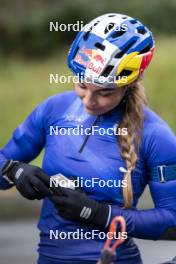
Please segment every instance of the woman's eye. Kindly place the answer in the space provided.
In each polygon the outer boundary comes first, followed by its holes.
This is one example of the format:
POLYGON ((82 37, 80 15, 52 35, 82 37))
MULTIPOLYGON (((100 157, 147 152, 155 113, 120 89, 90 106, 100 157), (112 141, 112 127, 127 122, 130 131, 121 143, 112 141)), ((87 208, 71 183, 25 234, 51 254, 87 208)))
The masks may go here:
POLYGON ((84 89, 86 89, 86 86, 79 84, 79 86, 78 84, 79 88, 84 89))
POLYGON ((107 97, 111 95, 111 93, 102 94, 104 93, 100 94, 100 96, 107 97))

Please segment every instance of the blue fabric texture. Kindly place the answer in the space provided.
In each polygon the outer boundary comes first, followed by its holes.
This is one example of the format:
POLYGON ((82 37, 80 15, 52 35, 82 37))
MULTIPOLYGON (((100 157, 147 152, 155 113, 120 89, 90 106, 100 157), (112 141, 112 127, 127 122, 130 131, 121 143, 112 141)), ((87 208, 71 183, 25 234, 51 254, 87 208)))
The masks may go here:
MULTIPOLYGON (((87 261, 71 260, 69 261, 50 258, 46 256, 40 254, 38 260, 37 264, 97 264, 97 262, 95 261, 87 261)), ((140 257, 138 257, 134 259, 130 259, 130 264, 142 264, 142 261, 140 257)), ((129 260, 125 260, 121 261, 116 261, 112 263, 114 264, 129 264, 129 260)))
MULTIPOLYGON (((85 139, 85 134, 75 135, 74 134, 64 135, 60 133, 63 129, 76 128, 78 125, 89 129, 97 117, 89 115, 85 112, 81 101, 73 91, 50 97, 34 109, 22 124, 17 127, 8 143, 0 150, 0 170, 7 159, 11 159, 26 162, 28 163, 38 156, 42 149, 45 149, 42 167, 45 172, 49 175, 61 173, 68 177, 74 176, 80 179, 91 179, 94 177, 106 181, 109 179, 116 180, 123 180, 124 174, 119 168, 121 167, 125 168, 125 164, 120 154, 120 149, 117 143, 115 135, 101 135, 97 132, 90 136, 81 154, 79 150, 85 139), (50 128, 58 129, 58 135, 50 128)), ((90 187, 83 186, 83 190, 92 198, 100 202, 106 202, 110 204, 112 209, 111 219, 117 215, 122 215, 126 219, 128 236, 133 237, 146 239, 157 240, 168 228, 176 226, 176 180, 174 180, 163 183, 151 180, 148 173, 153 167, 161 165, 172 165, 176 164, 176 137, 166 123, 151 110, 145 107, 145 119, 142 137, 142 143, 137 164, 132 176, 133 191, 134 201, 133 208, 126 210, 122 209, 123 205, 122 188, 118 187, 101 187, 97 185, 90 187), (147 184, 149 185, 155 208, 144 210, 140 210, 136 209, 137 203, 147 184)), ((65 261, 74 260, 97 261, 103 248, 105 240, 97 238, 93 240, 85 239, 50 239, 50 231, 65 232, 74 232, 78 230, 82 230, 82 232, 91 232, 93 228, 90 226, 84 226, 64 219, 59 216, 52 202, 46 198, 43 202, 40 219, 38 225, 41 233, 40 238, 39 253, 48 257, 58 259, 65 261)), ((123 113, 123 102, 121 104, 108 113, 100 116, 99 121, 99 128, 112 128, 121 120, 123 113)), ((119 261, 128 261, 132 259, 136 259, 136 264, 140 257, 139 251, 132 239, 128 239, 120 248, 117 252, 117 257, 119 261)), ((0 175, 0 188, 5 189, 10 188, 10 186, 0 175)), ((41 264, 48 263, 44 260, 41 264)))

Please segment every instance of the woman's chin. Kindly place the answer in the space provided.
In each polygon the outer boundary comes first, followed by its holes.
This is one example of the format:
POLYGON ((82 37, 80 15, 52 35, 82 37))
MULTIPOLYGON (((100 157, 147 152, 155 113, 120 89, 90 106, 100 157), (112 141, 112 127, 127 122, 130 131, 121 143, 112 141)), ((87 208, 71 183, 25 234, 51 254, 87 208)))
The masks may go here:
POLYGON ((91 115, 97 115, 97 112, 86 109, 85 110, 86 112, 91 115))
POLYGON ((88 114, 93 115, 98 115, 102 114, 102 110, 101 112, 100 109, 90 109, 85 107, 85 110, 88 114))

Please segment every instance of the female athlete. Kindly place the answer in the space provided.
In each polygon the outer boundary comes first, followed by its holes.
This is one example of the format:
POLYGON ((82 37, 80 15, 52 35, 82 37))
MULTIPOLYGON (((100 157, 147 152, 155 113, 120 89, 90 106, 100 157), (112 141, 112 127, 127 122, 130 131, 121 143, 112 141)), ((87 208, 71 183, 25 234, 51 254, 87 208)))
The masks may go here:
POLYGON ((117 251, 115 263, 124 264, 142 264, 140 253, 132 237, 153 240, 176 240, 176 140, 175 136, 167 124, 146 105, 145 93, 140 82, 144 72, 151 60, 154 50, 154 42, 152 34, 141 22, 126 15, 112 13, 103 15, 93 20, 79 32, 71 47, 68 57, 68 65, 79 79, 74 91, 69 91, 50 97, 34 109, 24 122, 16 128, 11 139, 0 151, 0 166, 1 170, 0 187, 5 190, 15 185, 19 192, 28 199, 43 199, 43 205, 38 226, 40 232, 39 255, 38 264, 69 264, 77 263, 92 264, 98 262, 105 240, 105 236, 111 221, 115 216, 122 216, 126 219, 127 231, 127 238, 117 251), (73 177, 81 184, 80 188, 54 187, 50 183, 50 176, 60 173, 69 179, 73 177), (139 199, 148 184, 154 204, 154 208, 140 211, 136 207, 139 199), (42 149, 45 149, 42 169, 28 163, 38 156, 42 149), (79 129, 81 133, 74 133, 74 129, 79 129))

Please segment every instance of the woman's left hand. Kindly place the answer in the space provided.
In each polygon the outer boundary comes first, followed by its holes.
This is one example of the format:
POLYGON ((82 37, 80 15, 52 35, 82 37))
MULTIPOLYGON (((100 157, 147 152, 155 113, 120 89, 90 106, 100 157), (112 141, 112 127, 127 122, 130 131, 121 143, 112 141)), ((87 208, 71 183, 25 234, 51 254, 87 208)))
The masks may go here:
POLYGON ((110 213, 110 209, 111 209, 109 205, 105 203, 100 203, 90 198, 83 192, 62 187, 57 187, 57 190, 55 187, 55 193, 51 198, 51 199, 54 203, 56 208, 57 209, 60 216, 68 220, 75 221, 77 221, 84 224, 89 224, 96 225, 102 227, 107 227, 109 223, 110 213))

